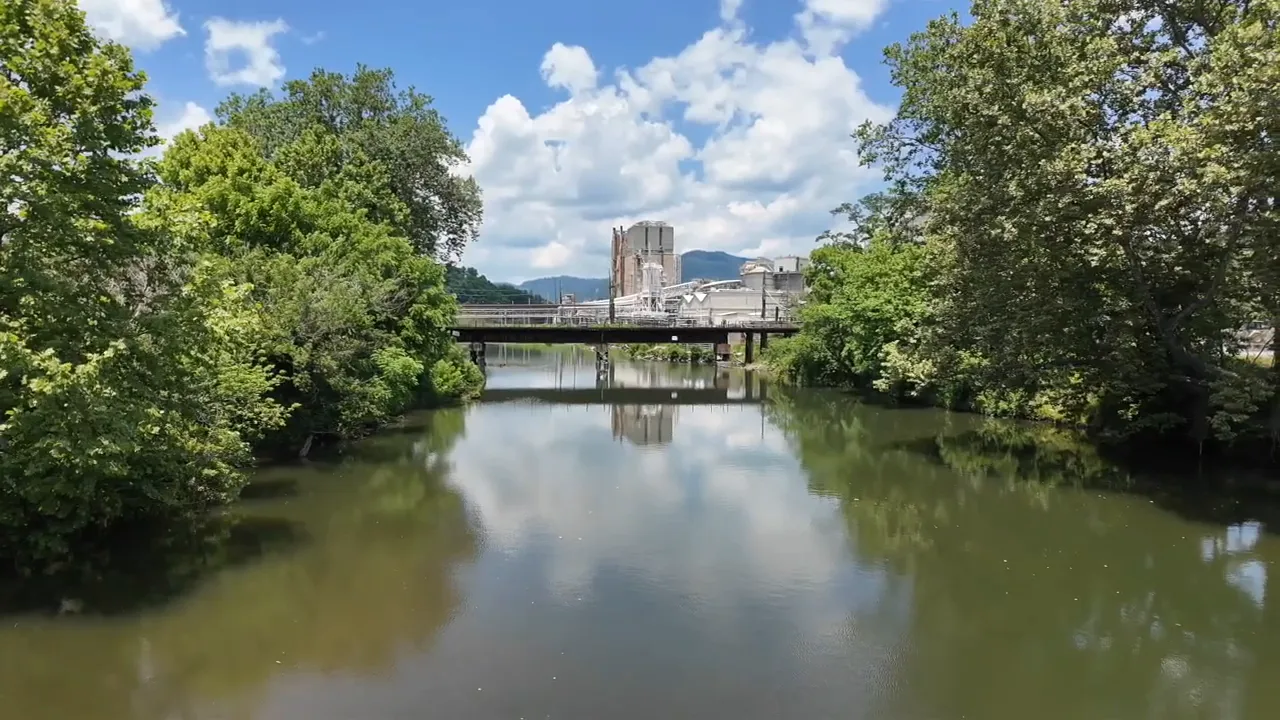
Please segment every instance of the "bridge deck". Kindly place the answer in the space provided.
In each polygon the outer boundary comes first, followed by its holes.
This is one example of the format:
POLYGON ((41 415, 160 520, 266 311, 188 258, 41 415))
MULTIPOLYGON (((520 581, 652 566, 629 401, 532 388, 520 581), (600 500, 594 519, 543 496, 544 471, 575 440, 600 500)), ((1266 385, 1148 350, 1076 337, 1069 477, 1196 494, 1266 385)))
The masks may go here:
POLYGON ((725 388, 611 388, 532 389, 486 389, 481 396, 481 401, 494 403, 513 402, 537 402, 558 404, 589 405, 738 405, 760 404, 765 398, 765 392, 753 392, 749 387, 733 392, 725 388))
POLYGON ((726 343, 730 334, 752 333, 773 336, 789 336, 799 331, 799 326, 787 323, 762 323, 753 325, 731 326, 646 326, 640 325, 618 326, 531 325, 527 326, 493 325, 460 325, 449 329, 460 342, 579 344, 643 343, 648 344, 693 344, 726 343))

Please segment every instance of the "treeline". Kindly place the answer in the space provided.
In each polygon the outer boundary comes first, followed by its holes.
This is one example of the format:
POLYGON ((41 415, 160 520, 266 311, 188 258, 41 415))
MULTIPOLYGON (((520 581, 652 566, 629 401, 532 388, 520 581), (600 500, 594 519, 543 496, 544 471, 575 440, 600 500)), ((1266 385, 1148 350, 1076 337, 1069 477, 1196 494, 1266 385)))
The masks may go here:
POLYGON ((494 283, 474 268, 450 265, 446 270, 446 286, 451 294, 461 303, 498 304, 543 304, 549 302, 539 295, 524 290, 507 283, 494 283))
POLYGON ((438 258, 455 256, 476 231, 482 207, 477 186, 448 172, 464 153, 424 96, 395 90, 390 72, 359 68, 352 77, 318 71, 307 80, 287 83, 281 95, 232 96, 217 109, 217 122, 177 137, 159 161, 138 159, 158 142, 152 120, 152 102, 126 48, 94 39, 71 0, 14 0, 0 8, 0 240, 0 554, 40 561, 65 555, 74 539, 124 520, 200 509, 236 498, 254 454, 305 453, 316 443, 360 435, 422 399, 449 400, 477 392, 484 379, 455 347, 445 329, 456 311, 438 258))
POLYGON ((852 231, 829 234, 813 258, 804 333, 774 347, 771 361, 780 373, 798 382, 859 387, 990 414, 1039 418, 1086 426, 1103 439, 1178 438, 1192 445, 1273 447, 1280 438, 1280 365, 1249 354, 1239 331, 1250 324, 1280 325, 1280 111, 1280 1, 1078 0, 974 0, 970 23, 946 16, 886 53, 893 80, 904 93, 896 117, 884 124, 863 126, 856 136, 864 162, 884 168, 887 190, 836 211, 852 220, 852 231))

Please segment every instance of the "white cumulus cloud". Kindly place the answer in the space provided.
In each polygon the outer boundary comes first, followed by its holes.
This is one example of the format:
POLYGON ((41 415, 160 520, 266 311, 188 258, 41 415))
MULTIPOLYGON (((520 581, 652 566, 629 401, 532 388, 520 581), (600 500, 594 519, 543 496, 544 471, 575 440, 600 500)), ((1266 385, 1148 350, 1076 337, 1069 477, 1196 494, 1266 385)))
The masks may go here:
POLYGON ((270 21, 234 21, 216 17, 204 23, 208 34, 205 45, 205 57, 206 67, 212 80, 219 86, 248 85, 264 87, 272 86, 284 76, 285 68, 278 52, 272 44, 273 37, 289 30, 288 25, 281 19, 270 21))
POLYGON ((730 22, 736 19, 739 10, 740 10, 743 0, 720 0, 720 17, 725 22, 730 22))
POLYGON ((167 111, 167 105, 161 104, 157 109, 157 120, 156 127, 157 135, 162 139, 162 144, 148 149, 140 155, 144 157, 158 157, 163 154, 168 145, 177 135, 186 130, 193 130, 213 121, 211 113, 202 106, 188 100, 177 114, 167 111))
POLYGON ((212 115, 202 106, 194 102, 189 101, 184 104, 181 114, 157 125, 158 134, 167 140, 171 139, 185 130, 194 129, 213 121, 212 115))
POLYGON ((166 41, 186 34, 179 22, 177 13, 170 10, 163 0, 79 0, 79 7, 85 14, 87 23, 102 36, 141 51, 155 49, 166 41))
POLYGON ((796 22, 811 50, 820 54, 828 53, 846 41, 856 32, 867 28, 884 10, 889 0, 806 0, 803 9, 796 17, 796 22))
POLYGON ((496 98, 479 120, 468 145, 471 172, 484 190, 486 205, 481 240, 464 258, 494 278, 509 280, 564 273, 597 277, 606 275, 610 227, 645 219, 664 220, 675 225, 678 250, 707 249, 768 256, 810 250, 814 237, 830 224, 829 208, 855 198, 877 180, 873 172, 860 167, 850 135, 862 121, 887 119, 892 110, 873 101, 863 91, 860 78, 839 56, 841 45, 875 21, 888 0, 806 0, 797 7, 794 37, 758 43, 738 17, 739 0, 721 0, 722 23, 673 56, 653 58, 640 67, 601 72, 586 48, 555 43, 542 59, 541 72, 548 86, 568 96, 536 115, 511 94, 496 98))
POLYGON ((557 41, 545 55, 540 68, 544 80, 552 87, 564 88, 574 94, 583 93, 596 87, 597 71, 587 51, 579 46, 567 46, 557 41))

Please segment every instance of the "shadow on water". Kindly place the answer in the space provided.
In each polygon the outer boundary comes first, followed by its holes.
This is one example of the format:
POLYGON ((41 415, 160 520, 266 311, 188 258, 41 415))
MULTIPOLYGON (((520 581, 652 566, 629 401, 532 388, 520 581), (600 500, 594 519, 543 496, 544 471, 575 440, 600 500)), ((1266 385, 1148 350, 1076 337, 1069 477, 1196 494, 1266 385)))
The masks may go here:
POLYGON ((255 561, 269 554, 292 552, 307 540, 306 531, 300 524, 279 518, 237 516, 232 513, 219 513, 201 518, 139 524, 80 548, 74 560, 59 565, 48 572, 25 577, 0 577, 0 614, 67 614, 126 615, 165 605, 193 590, 209 575, 255 561))
POLYGON ((981 420, 978 427, 954 434, 903 442, 899 448, 964 474, 1006 478, 1056 487, 1131 494, 1147 498, 1161 508, 1193 522, 1227 525, 1256 520, 1268 533, 1280 533, 1280 497, 1249 477, 1242 482, 1237 472, 1224 468, 1193 468, 1178 472, 1157 461, 1150 468, 1137 465, 1138 458, 1130 454, 1121 460, 1101 452, 1079 434, 1059 428, 996 420, 981 420))
POLYGON ((14 571, 0 574, 0 615, 48 615, 125 616, 162 608, 197 590, 203 581, 222 573, 271 558, 286 558, 307 550, 332 509, 318 506, 322 498, 306 497, 305 485, 326 478, 343 484, 350 504, 338 509, 347 515, 393 515, 435 509, 422 506, 427 498, 443 497, 460 505, 461 501, 440 483, 446 469, 440 461, 463 431, 464 412, 456 408, 411 416, 382 435, 369 438, 339 453, 326 453, 317 459, 269 466, 258 471, 241 493, 240 503, 201 516, 136 522, 91 539, 76 548, 75 558, 33 575, 14 571))
POLYGON ((1161 458, 1151 458, 1149 465, 1143 465, 1139 456, 1106 454, 1082 434, 1050 425, 985 418, 975 415, 865 403, 845 394, 779 390, 768 412, 802 444, 839 443, 847 454, 881 463, 896 453, 918 458, 973 480, 1024 486, 1023 491, 1040 492, 1050 488, 1127 494, 1148 499, 1159 507, 1193 522, 1227 525, 1255 520, 1270 533, 1280 533, 1280 498, 1257 473, 1222 467, 1187 467, 1177 471, 1161 458))
POLYGON ((910 580, 913 646, 899 671, 912 692, 893 713, 900 717, 1078 717, 1275 718, 1274 679, 1280 671, 1280 604, 1274 596, 1274 568, 1280 558, 1273 499, 1210 489, 1184 478, 1140 472, 1105 459, 1081 437, 1046 426, 999 422, 929 410, 889 409, 855 402, 837 393, 777 392, 767 412, 788 439, 808 477, 810 492, 835 499, 848 527, 851 555, 910 580))
POLYGON ((249 484, 243 488, 239 498, 241 502, 248 502, 258 500, 276 500, 297 497, 300 491, 297 479, 293 478, 277 478, 270 480, 260 480, 249 484))
POLYGON ((0 694, 7 712, 24 719, 147 720, 177 717, 251 717, 273 679, 284 673, 378 674, 394 664, 400 653, 428 645, 463 600, 455 572, 477 555, 477 537, 463 500, 447 483, 448 451, 464 431, 464 412, 450 409, 410 419, 419 432, 392 433, 355 444, 341 459, 263 468, 254 475, 259 491, 252 500, 179 527, 134 528, 111 545, 48 577, 0 583, 0 694))

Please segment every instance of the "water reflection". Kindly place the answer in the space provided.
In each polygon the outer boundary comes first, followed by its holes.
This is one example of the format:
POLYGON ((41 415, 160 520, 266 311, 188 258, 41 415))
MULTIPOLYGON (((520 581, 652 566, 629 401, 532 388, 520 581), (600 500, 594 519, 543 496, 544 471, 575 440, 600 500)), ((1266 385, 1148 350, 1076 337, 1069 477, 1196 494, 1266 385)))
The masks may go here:
POLYGON ((611 427, 614 439, 625 439, 637 445, 666 445, 672 441, 676 420, 678 416, 678 407, 673 405, 613 405, 611 409, 611 427))
POLYGON ((468 640, 445 647, 442 660, 424 664, 435 672, 464 667, 484 697, 459 698, 446 687, 433 688, 479 717, 509 706, 536 716, 640 718, 659 713, 680 716, 795 717, 871 717, 898 644, 905 629, 896 599, 905 589, 880 569, 850 563, 839 509, 795 480, 799 468, 780 430, 763 422, 759 382, 741 373, 717 373, 714 369, 617 363, 602 382, 585 374, 560 374, 560 356, 551 356, 548 367, 569 386, 546 396, 574 400, 579 392, 600 392, 618 400, 643 399, 586 413, 575 406, 511 402, 517 381, 536 388, 544 384, 494 373, 487 403, 468 417, 467 434, 455 450, 452 481, 474 510, 488 551, 477 565, 471 598, 487 611, 460 618, 451 630, 468 640), (508 615, 493 598, 526 598, 526 604, 508 615), (505 653, 486 652, 506 638, 505 653), (500 450, 489 440, 503 437, 500 450))
POLYGON ((859 405, 838 394, 783 392, 742 371, 620 362, 602 379, 585 352, 494 348, 485 400, 469 409, 432 412, 360 444, 339 461, 262 471, 247 502, 203 527, 144 538, 126 553, 44 583, 0 586, 0 715, 36 719, 523 717, 944 718, 1267 718, 1280 716, 1280 608, 1272 579, 1280 550, 1267 507, 1247 499, 1152 490, 1170 485, 1110 464, 1070 434, 925 410, 893 410, 859 405), (79 601, 78 614, 55 615, 64 599, 79 601))
POLYGON ((159 553, 133 548, 125 565, 97 558, 70 583, 47 584, 47 603, 74 601, 77 615, 9 614, 0 628, 0 716, 36 720, 201 717, 259 717, 264 701, 282 686, 322 687, 325 673, 339 671, 372 676, 393 667, 399 652, 424 648, 461 601, 451 573, 474 556, 476 545, 461 498, 443 484, 437 459, 460 434, 462 412, 450 411, 363 444, 359 453, 343 461, 264 470, 257 485, 259 496, 195 529, 157 534, 159 553), (179 579, 157 598, 152 575, 179 579))
POLYGON ((837 498, 848 521, 854 550, 866 562, 886 561, 913 581, 912 650, 902 671, 914 690, 904 711, 936 716, 1018 717, 1270 717, 1280 710, 1280 695, 1268 679, 1279 676, 1280 613, 1265 595, 1266 579, 1280 549, 1258 521, 1222 526, 1184 522, 1161 505, 1167 494, 1143 495, 1148 479, 1134 477, 1108 463, 1077 438, 1044 427, 985 422, 969 417, 856 408, 829 396, 800 393, 770 407, 805 463, 813 490, 837 498))

